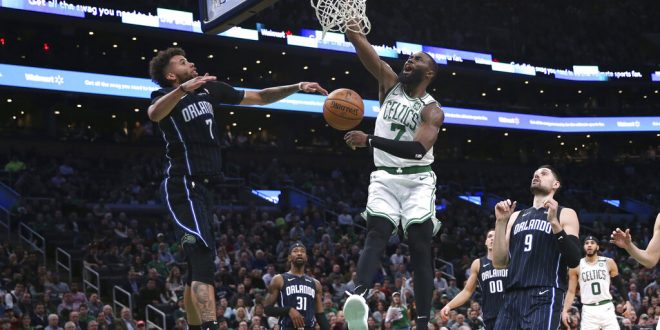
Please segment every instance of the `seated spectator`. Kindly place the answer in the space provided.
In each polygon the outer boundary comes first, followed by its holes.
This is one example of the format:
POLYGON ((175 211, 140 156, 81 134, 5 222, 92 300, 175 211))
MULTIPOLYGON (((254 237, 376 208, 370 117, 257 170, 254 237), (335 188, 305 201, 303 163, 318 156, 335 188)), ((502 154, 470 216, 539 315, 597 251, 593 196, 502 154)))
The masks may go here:
POLYGON ((56 314, 50 314, 48 317, 48 326, 45 327, 44 330, 63 330, 59 325, 59 316, 56 314))
POLYGON ((39 302, 35 305, 34 310, 34 314, 33 312, 32 316, 31 324, 35 329, 40 330, 44 328, 48 325, 48 316, 46 312, 45 307, 43 302, 39 302))
POLYGON ((31 318, 29 314, 24 314, 21 319, 21 326, 16 329, 19 330, 35 330, 35 327, 31 325, 31 318))
POLYGON ((120 318, 116 319, 114 322, 114 329, 117 330, 137 330, 137 325, 136 323, 133 319, 131 311, 129 308, 124 307, 121 311, 120 318))

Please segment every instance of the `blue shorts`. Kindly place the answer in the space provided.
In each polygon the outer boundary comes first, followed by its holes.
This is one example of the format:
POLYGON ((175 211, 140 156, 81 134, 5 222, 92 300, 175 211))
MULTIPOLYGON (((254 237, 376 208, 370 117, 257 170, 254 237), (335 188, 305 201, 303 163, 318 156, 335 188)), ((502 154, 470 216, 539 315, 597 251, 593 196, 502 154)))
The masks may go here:
POLYGON ((535 287, 531 288, 508 291, 504 294, 504 304, 499 313, 497 319, 494 329, 505 330, 522 329, 539 330, 543 329, 550 330, 554 330, 559 328, 561 321, 561 313, 565 292, 554 287, 535 287))

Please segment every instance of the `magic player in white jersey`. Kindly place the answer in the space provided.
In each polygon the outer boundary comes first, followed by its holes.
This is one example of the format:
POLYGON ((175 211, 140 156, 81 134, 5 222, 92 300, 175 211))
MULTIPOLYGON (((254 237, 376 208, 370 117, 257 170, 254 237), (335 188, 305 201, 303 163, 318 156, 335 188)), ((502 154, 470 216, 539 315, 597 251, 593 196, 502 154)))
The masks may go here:
POLYGON ((613 259, 598 255, 599 246, 595 237, 589 235, 584 242, 585 257, 581 259, 579 266, 569 270, 569 281, 562 314, 563 323, 568 327, 571 319, 568 311, 573 303, 577 284, 579 283, 582 308, 581 329, 586 330, 597 329, 610 330, 616 330, 620 328, 617 320, 611 294, 609 289, 611 280, 615 285, 619 293, 626 302, 625 309, 630 310, 634 309, 629 301, 626 289, 619 275, 618 268, 613 259))
POLYGON ((345 316, 350 330, 367 330, 367 317, 369 309, 361 295, 370 288, 375 274, 380 266, 380 258, 391 234, 401 226, 408 240, 414 277, 414 296, 417 310, 416 329, 427 330, 431 306, 433 287, 433 276, 431 248, 432 236, 440 229, 435 214, 435 197, 436 177, 431 168, 433 161, 433 147, 444 119, 444 114, 436 100, 426 92, 427 87, 437 75, 438 69, 436 62, 428 53, 420 52, 411 54, 398 76, 386 62, 382 61, 364 35, 347 30, 346 35, 355 48, 359 59, 369 72, 378 80, 380 108, 373 136, 360 131, 349 131, 343 139, 352 148, 372 147, 376 169, 371 174, 368 199, 365 214, 368 230, 364 248, 358 262, 356 294, 349 297, 344 306, 345 316))

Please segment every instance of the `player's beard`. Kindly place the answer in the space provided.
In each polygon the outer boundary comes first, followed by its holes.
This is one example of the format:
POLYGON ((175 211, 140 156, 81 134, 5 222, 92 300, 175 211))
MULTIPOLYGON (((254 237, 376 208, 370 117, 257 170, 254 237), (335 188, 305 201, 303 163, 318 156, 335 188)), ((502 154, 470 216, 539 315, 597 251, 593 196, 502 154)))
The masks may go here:
POLYGON ((298 268, 301 268, 305 266, 306 262, 305 260, 300 258, 297 258, 293 260, 293 265, 298 268))
POLYGON ((533 195, 546 195, 550 193, 550 191, 544 188, 542 185, 538 184, 536 185, 530 185, 530 190, 533 195))
POLYGON ((591 252, 586 252, 586 256, 588 257, 592 257, 597 254, 597 251, 592 251, 594 252, 589 253, 591 252))
POLYGON ((403 68, 400 73, 398 75, 398 81, 404 85, 409 86, 416 86, 422 82, 423 78, 423 72, 420 70, 414 70, 414 69, 409 73, 404 75, 403 68))

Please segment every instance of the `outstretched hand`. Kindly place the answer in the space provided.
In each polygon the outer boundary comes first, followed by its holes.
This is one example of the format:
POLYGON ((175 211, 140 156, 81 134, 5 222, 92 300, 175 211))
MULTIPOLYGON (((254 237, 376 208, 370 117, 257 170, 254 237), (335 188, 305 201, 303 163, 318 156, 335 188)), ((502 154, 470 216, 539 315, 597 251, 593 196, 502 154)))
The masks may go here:
POLYGON ((319 94, 327 96, 328 94, 327 90, 326 90, 317 83, 315 82, 301 82, 300 85, 301 91, 308 93, 319 93, 319 94))
POLYGON ((185 82, 179 86, 183 91, 187 93, 188 92, 193 91, 197 89, 209 81, 213 81, 217 80, 217 76, 211 76, 207 73, 204 75, 195 77, 185 82))
POLYGON ((630 230, 628 229, 627 228, 625 232, 618 228, 611 234, 611 238, 610 243, 612 243, 621 248, 626 249, 630 247, 631 245, 631 239, 630 230))

